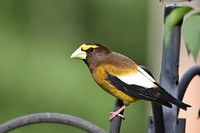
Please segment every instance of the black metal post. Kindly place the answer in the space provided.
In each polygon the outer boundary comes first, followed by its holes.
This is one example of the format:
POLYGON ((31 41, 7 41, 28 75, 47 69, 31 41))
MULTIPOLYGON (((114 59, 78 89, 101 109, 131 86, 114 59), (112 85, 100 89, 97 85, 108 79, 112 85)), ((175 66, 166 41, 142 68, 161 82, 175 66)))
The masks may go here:
MULTIPOLYGON (((122 119, 122 118, 118 116, 114 118, 113 118, 110 124, 110 133, 120 133, 120 131, 122 119)), ((117 98, 114 106, 114 110, 112 111, 117 111, 119 108, 123 106, 123 102, 119 99, 118 100, 117 98)), ((123 116, 123 111, 119 114, 122 114, 123 116)))
MULTIPOLYGON (((170 40, 168 45, 166 44, 163 45, 163 51, 162 68, 160 82, 161 86, 162 86, 171 94, 176 98, 178 98, 178 93, 179 73, 179 61, 180 47, 181 29, 182 21, 180 21, 173 29, 171 35, 170 40)), ((172 109, 168 108, 163 106, 164 124, 165 129, 165 133, 179 133, 179 132, 183 133, 185 129, 185 127, 178 127, 178 123, 179 123, 179 126, 182 122, 184 123, 180 125, 185 125, 184 122, 184 121, 179 120, 178 122, 177 114, 178 109, 177 106, 173 106, 172 109)), ((175 5, 169 5, 171 6, 167 6, 165 10, 165 17, 170 14, 172 10, 181 6, 175 5)))
MULTIPOLYGON (((178 85, 179 77, 178 73, 179 63, 180 43, 181 29, 182 22, 181 20, 173 29, 170 38, 169 45, 165 44, 164 40, 163 46, 162 63, 160 79, 160 85, 176 98, 178 97, 178 85)), ((152 105, 154 118, 150 117, 150 119, 148 133, 183 133, 185 130, 185 120, 183 119, 178 119, 177 116, 177 112, 178 110, 176 106, 173 106, 173 108, 163 107, 165 106, 162 107, 153 103, 152 105), (154 129, 150 129, 153 128, 152 124, 154 125, 154 129)), ((165 17, 164 19, 170 14, 173 9, 180 7, 181 6, 175 5, 165 6, 165 17)))

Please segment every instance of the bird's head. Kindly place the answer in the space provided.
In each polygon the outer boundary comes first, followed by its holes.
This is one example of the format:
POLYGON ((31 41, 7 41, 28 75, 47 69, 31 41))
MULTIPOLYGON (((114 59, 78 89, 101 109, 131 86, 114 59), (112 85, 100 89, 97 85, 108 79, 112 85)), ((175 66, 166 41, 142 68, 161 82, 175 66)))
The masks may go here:
POLYGON ((84 60, 85 61, 87 65, 95 64, 98 63, 104 59, 110 52, 107 48, 100 44, 94 43, 88 43, 86 44, 82 44, 71 56, 71 58, 75 58, 84 60))

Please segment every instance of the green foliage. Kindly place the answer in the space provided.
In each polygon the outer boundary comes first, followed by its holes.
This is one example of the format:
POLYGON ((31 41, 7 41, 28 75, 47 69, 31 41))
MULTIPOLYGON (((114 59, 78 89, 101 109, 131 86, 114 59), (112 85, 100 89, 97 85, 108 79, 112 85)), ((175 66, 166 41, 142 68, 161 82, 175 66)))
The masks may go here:
POLYGON ((182 30, 183 38, 187 48, 188 52, 189 54, 190 52, 195 60, 196 60, 198 55, 198 53, 200 49, 200 14, 195 14, 191 16, 185 20, 183 25, 182 30))
POLYGON ((172 11, 171 12, 166 18, 165 22, 164 37, 164 42, 166 47, 168 46, 170 39, 172 30, 176 24, 177 24, 181 21, 182 21, 183 18, 185 14, 192 10, 192 8, 188 6, 183 6, 179 7, 175 9, 172 11))
MULTIPOLYGON (((200 16, 199 14, 195 14, 193 15, 188 17, 184 22, 182 26, 182 30, 183 38, 185 42, 185 44, 189 54, 191 53, 194 59, 195 60, 196 60, 200 49, 200 16)), ((176 24, 177 24, 182 21, 184 16, 189 12, 194 10, 196 10, 188 6, 182 6, 173 10, 166 18, 165 22, 164 37, 164 42, 166 47, 168 46, 170 39, 172 30, 176 24)))

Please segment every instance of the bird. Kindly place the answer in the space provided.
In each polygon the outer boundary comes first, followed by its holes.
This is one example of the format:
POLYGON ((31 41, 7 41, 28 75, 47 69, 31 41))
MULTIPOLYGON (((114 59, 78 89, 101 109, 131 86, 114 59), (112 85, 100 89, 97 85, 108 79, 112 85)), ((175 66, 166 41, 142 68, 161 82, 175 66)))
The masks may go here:
POLYGON ((138 65, 132 60, 126 56, 116 52, 111 51, 103 45, 98 43, 84 43, 76 50, 72 53, 71 58, 81 59, 86 63, 95 82, 104 90, 110 94, 123 101, 123 106, 115 112, 111 112, 109 119, 110 121, 117 116, 124 118, 124 116, 120 114, 130 103, 138 102, 136 101, 141 100, 145 100, 153 102, 172 108, 172 104, 173 104, 184 110, 187 110, 187 107, 191 107, 190 105, 186 104, 175 98, 169 93, 160 85, 159 85, 151 75, 138 65))

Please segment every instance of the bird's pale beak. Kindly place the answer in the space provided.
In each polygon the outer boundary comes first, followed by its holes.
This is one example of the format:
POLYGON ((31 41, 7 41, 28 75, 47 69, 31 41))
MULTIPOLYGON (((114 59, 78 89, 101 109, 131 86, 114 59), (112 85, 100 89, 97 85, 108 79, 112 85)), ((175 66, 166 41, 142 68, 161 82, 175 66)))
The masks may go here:
POLYGON ((86 52, 81 50, 81 47, 80 47, 69 57, 71 58, 84 59, 86 59, 87 54, 86 53, 86 52))

